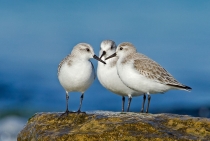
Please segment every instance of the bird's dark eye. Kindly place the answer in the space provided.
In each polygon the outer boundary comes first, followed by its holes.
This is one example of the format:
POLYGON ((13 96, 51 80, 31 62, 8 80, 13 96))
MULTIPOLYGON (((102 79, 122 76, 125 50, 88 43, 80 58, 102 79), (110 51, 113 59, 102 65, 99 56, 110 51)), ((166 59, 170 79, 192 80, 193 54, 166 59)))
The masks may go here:
POLYGON ((123 50, 122 46, 121 48, 120 46, 120 50, 123 50))
POLYGON ((111 50, 115 47, 111 46, 111 50))
POLYGON ((89 48, 87 48, 85 49, 89 52, 90 51, 89 48))

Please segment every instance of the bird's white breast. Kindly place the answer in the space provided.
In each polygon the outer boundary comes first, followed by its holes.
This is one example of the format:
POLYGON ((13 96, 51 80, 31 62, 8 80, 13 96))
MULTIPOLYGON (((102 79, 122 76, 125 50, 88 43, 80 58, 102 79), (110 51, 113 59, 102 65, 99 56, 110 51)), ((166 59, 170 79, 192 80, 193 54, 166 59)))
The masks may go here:
POLYGON ((141 94, 129 88, 122 82, 117 73, 117 70, 116 65, 112 66, 111 64, 113 60, 111 59, 106 61, 107 64, 98 63, 97 74, 99 80, 102 85, 109 90, 114 93, 123 96, 129 96, 127 95, 137 96, 141 94))
POLYGON ((83 92, 91 85, 94 80, 94 69, 93 69, 90 61, 79 60, 75 61, 75 59, 69 66, 67 62, 66 62, 63 64, 60 70, 59 76, 58 77, 61 84, 65 89, 65 90, 69 92, 74 91, 83 92))

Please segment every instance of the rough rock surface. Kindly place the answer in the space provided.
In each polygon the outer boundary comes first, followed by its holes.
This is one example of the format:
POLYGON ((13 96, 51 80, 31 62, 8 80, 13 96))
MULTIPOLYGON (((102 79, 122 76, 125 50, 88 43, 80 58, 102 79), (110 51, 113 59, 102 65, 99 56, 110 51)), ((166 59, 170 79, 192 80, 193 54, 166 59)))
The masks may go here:
POLYGON ((180 140, 210 140, 210 119, 204 118, 199 118, 182 115, 168 114, 153 114, 131 113, 133 112, 125 113, 118 112, 100 111, 94 111, 96 112, 91 112, 76 114, 78 113, 72 113, 68 115, 61 116, 61 113, 38 113, 29 119, 28 122, 24 128, 18 135, 17 140, 20 141, 67 141, 71 140, 80 141, 96 141, 100 140, 105 141, 126 141, 135 141, 139 140, 158 141, 165 140, 163 141, 171 140, 169 141, 180 140))

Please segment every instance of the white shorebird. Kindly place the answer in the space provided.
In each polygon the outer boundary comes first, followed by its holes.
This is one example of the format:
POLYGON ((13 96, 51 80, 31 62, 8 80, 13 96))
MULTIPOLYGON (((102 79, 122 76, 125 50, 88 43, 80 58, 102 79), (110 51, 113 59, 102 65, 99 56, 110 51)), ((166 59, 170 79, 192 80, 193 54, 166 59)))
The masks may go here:
MULTIPOLYGON (((122 112, 124 112, 124 108, 125 96, 128 96, 128 104, 127 111, 129 111, 130 106, 133 95, 134 96, 144 95, 142 94, 144 93, 140 93, 129 88, 122 82, 117 73, 116 63, 117 63, 118 58, 116 57, 114 58, 112 58, 106 61, 106 64, 101 64, 103 63, 98 62, 97 72, 97 76, 99 80, 99 81, 104 87, 112 92, 121 96, 122 96, 122 112)), ((105 60, 105 58, 115 53, 117 47, 114 41, 110 40, 104 40, 103 42, 102 40, 100 51, 99 53, 100 59, 105 60)), ((147 96, 144 96, 144 100, 145 102, 146 97, 147 96)), ((144 105, 144 101, 142 108, 143 110, 144 105)))
POLYGON ((69 92, 74 92, 72 91, 81 92, 80 104, 79 108, 77 112, 79 113, 82 105, 82 101, 84 96, 84 93, 89 86, 91 85, 95 78, 95 73, 93 65, 88 59, 93 58, 102 62, 106 63, 103 61, 95 55, 93 49, 89 44, 85 43, 78 43, 73 49, 69 55, 62 60, 58 67, 58 78, 60 82, 60 83, 65 90, 66 92, 66 112, 63 114, 67 114, 69 113, 68 106, 69 92))
POLYGON ((115 53, 110 56, 106 58, 106 60, 115 56, 119 57, 118 61, 117 62, 117 68, 118 74, 123 82, 125 84, 130 88, 141 93, 146 93, 148 96, 148 104, 147 108, 146 113, 148 113, 151 96, 149 94, 162 93, 172 89, 176 89, 190 91, 191 89, 190 87, 182 84, 175 80, 171 74, 167 72, 164 68, 154 61, 148 57, 142 54, 138 53, 137 53, 136 49, 132 44, 128 42, 124 42, 124 43, 119 44, 115 53))

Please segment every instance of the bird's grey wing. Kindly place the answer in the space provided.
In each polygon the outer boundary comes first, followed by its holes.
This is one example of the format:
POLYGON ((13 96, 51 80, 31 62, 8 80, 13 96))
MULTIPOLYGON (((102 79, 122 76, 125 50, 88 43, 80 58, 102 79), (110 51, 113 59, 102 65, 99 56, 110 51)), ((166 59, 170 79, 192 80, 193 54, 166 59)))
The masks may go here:
POLYGON ((139 73, 148 78, 160 83, 170 85, 178 85, 183 86, 178 81, 174 79, 172 75, 169 73, 162 67, 157 63, 144 55, 140 54, 138 54, 138 57, 134 57, 137 59, 134 59, 134 67, 139 73))
POLYGON ((57 73, 59 76, 60 70, 63 64, 67 61, 69 66, 71 66, 72 62, 72 60, 68 58, 72 57, 71 56, 70 54, 64 58, 59 64, 58 69, 58 73, 57 73))

